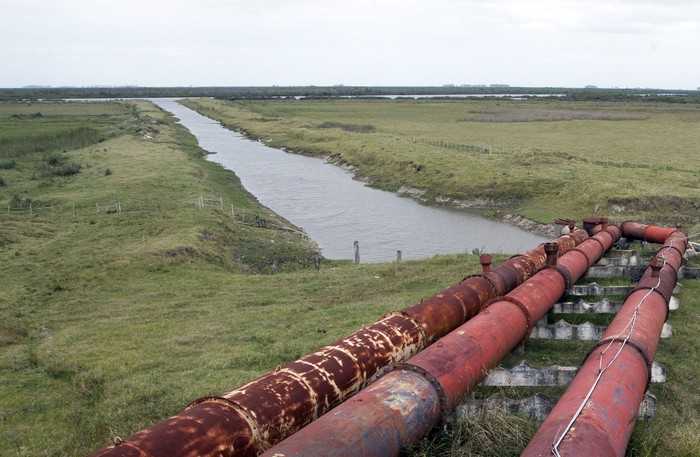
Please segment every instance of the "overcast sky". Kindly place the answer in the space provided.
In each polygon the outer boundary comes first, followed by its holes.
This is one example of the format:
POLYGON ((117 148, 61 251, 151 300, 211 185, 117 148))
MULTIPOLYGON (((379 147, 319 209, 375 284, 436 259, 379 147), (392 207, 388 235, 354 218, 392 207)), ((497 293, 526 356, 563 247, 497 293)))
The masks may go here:
POLYGON ((619 87, 643 87, 673 89, 697 89, 700 84, 700 0, 685 0, 239 0, 0 0, 0 87, 19 87, 28 85, 251 86, 282 85, 379 85, 508 84, 512 86, 619 87))

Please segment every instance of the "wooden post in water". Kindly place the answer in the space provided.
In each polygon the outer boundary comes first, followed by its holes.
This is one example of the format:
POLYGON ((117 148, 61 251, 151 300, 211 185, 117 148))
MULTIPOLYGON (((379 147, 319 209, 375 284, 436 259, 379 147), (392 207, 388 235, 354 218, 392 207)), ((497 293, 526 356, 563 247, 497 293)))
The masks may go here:
POLYGON ((359 264, 360 262, 360 256, 359 245, 359 241, 354 241, 354 262, 355 264, 359 264))
POLYGON ((402 252, 401 250, 397 250, 397 263, 400 263, 402 260, 402 252))

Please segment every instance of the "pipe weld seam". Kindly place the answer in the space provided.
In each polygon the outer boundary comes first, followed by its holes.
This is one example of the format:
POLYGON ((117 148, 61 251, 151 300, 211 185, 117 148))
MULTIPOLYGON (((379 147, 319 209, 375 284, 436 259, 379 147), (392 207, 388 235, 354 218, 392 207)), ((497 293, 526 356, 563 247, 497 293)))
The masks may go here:
POLYGON ((633 289, 633 293, 634 292, 641 290, 649 290, 657 293, 663 300, 665 304, 666 312, 665 322, 667 322, 670 314, 670 310, 669 301, 665 295, 656 287, 646 286, 638 286, 633 289))
POLYGON ((572 252, 577 252, 583 255, 586 260, 588 266, 592 265, 592 263, 591 259, 587 253, 583 250, 581 248, 577 247, 572 250, 572 252))
POLYGON ((439 423, 435 425, 437 427, 441 426, 447 422, 449 410, 449 403, 446 392, 437 378, 424 368, 412 363, 398 363, 392 365, 387 372, 388 373, 394 371, 410 371, 416 373, 428 381, 431 386, 434 390, 438 399, 438 410, 439 423))
MULTIPOLYGON (((465 281, 471 278, 482 278, 486 280, 491 286, 494 292, 494 294, 497 289, 498 291, 496 284, 489 278, 485 275, 483 274, 475 274, 467 276, 460 282, 460 284, 465 281)), ((490 273, 495 273, 500 277, 502 278, 503 277, 494 270, 496 269, 492 269, 490 273)), ((470 286, 469 289, 474 292, 478 295, 478 291, 474 290, 474 289, 475 288, 470 286)))
POLYGON ((521 343, 525 341, 529 336, 532 330, 533 324, 533 320, 530 311, 527 306, 520 301, 510 296, 501 296, 488 301, 482 309, 486 308, 494 303, 503 301, 514 304, 519 308, 520 308, 524 315, 526 320, 526 325, 527 329, 525 335, 522 340, 521 343))
POLYGON ((675 250, 679 254, 682 259, 685 254, 685 253, 680 251, 674 244, 670 244, 666 245, 665 243, 664 248, 660 249, 662 250, 667 249, 671 249, 675 250))
POLYGON ((609 224, 607 228, 604 230, 600 232, 602 233, 606 233, 610 236, 611 240, 611 244, 614 244, 617 240, 618 238, 617 233, 613 233, 613 227, 618 231, 619 231, 621 236, 621 230, 617 226, 610 224, 609 224))
MULTIPOLYGON (((592 237, 589 239, 594 240, 600 245, 602 252, 602 254, 601 255, 605 253, 608 249, 603 243, 603 242, 596 237, 592 237)), ((591 262, 589 261, 588 265, 589 267, 591 266, 591 262)))
POLYGON ((644 350, 638 345, 628 339, 617 337, 612 337, 601 340, 589 350, 583 360, 585 363, 599 347, 607 345, 615 342, 620 343, 624 346, 627 345, 636 350, 640 355, 644 361, 646 366, 648 375, 647 380, 646 391, 651 383, 652 373, 652 362, 644 350))
POLYGON ((261 440, 259 434, 259 427, 256 420, 253 417, 244 407, 237 402, 220 396, 206 396, 197 399, 190 403, 184 410, 185 411, 204 403, 213 403, 224 406, 229 409, 241 415, 251 430, 251 437, 253 441, 253 444, 256 448, 260 446, 261 440))
POLYGON ((565 290, 568 292, 571 288, 573 284, 572 275, 569 269, 565 266, 561 264, 557 264, 555 270, 560 273, 565 282, 565 290))

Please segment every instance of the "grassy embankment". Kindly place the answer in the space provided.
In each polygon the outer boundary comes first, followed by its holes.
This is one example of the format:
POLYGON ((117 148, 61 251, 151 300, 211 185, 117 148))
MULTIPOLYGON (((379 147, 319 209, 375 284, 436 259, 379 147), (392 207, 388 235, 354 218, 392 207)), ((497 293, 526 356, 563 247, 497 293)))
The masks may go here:
POLYGON ((342 262, 324 263, 319 272, 307 267, 314 249, 294 234, 231 223, 230 210, 264 213, 237 184, 234 176, 203 159, 192 138, 167 116, 149 104, 0 104, 0 175, 4 181, 0 191, 0 278, 0 456, 83 455, 107 445, 111 430, 124 437, 183 409, 186 404, 201 396, 225 392, 376 320, 387 311, 405 307, 454 283, 477 268, 473 256, 452 256, 396 265, 348 265, 342 262), (199 196, 222 196, 226 207, 198 209, 195 204, 199 196), (279 260, 278 275, 256 273, 268 271, 271 259, 279 260), (66 176, 56 170, 71 163, 77 171, 66 176), (122 212, 110 212, 119 199, 122 212))
POLYGON ((423 199, 429 203, 441 202, 445 198, 473 203, 491 212, 498 209, 547 223, 558 217, 577 218, 591 216, 595 210, 616 220, 630 219, 660 223, 674 222, 680 216, 688 226, 700 222, 700 162, 696 161, 700 139, 700 108, 696 105, 667 105, 638 102, 602 103, 561 101, 554 99, 524 101, 494 100, 326 100, 226 101, 197 98, 185 104, 269 144, 307 154, 325 156, 357 167, 356 172, 375 186, 395 191, 404 186, 425 191, 423 199))
MULTIPOLYGON (((461 200, 492 200, 493 207, 549 223, 556 217, 578 218, 592 215, 594 208, 618 221, 629 219, 668 225, 681 218, 689 235, 699 232, 700 165, 692 159, 697 158, 700 130, 694 128, 700 120, 699 107, 637 103, 567 103, 551 100, 527 102, 504 101, 444 101, 328 100, 227 102, 199 98, 185 104, 269 144, 354 165, 358 174, 378 186, 392 190, 405 186, 426 190, 425 198, 432 203, 439 195, 461 200), (492 154, 479 153, 481 144, 491 146, 492 154)), ((673 339, 661 341, 656 360, 668 369, 668 382, 650 387, 660 402, 655 420, 637 425, 628 455, 700 455, 700 399, 694 382, 700 375, 696 363, 700 356, 700 306, 698 281, 683 281, 686 287, 681 297, 682 309, 672 312, 669 322, 675 330, 673 339)), ((507 416, 479 418, 454 428, 450 434, 426 440, 414 448, 415 455, 518 455, 537 426, 521 419, 507 416)), ((510 355, 503 364, 510 367, 523 358, 535 365, 579 364, 591 346, 590 342, 527 342, 524 354, 510 355)), ((570 316, 566 319, 574 324, 589 320, 602 325, 611 320, 612 316, 570 316)), ((527 396, 542 388, 507 392, 516 396, 527 396)), ((556 398, 564 390, 560 388, 542 389, 556 398)), ((481 391, 480 395, 492 394, 494 389, 481 391)))
MULTIPOLYGON (((65 104, 0 104, 0 177, 0 201, 10 204, 10 212, 0 211, 0 376, 0 455, 81 455, 106 445, 111 432, 125 436, 181 410, 188 402, 200 396, 224 392, 353 331, 390 310, 404 307, 453 284, 477 269, 475 257, 459 255, 405 263, 355 266, 339 262, 324 265, 320 272, 301 268, 312 251, 302 240, 284 232, 265 230, 232 223, 228 210, 264 212, 237 185, 234 176, 203 160, 191 137, 150 104, 69 105, 65 104), (222 195, 226 209, 195 207, 199 195, 222 195), (279 260, 281 274, 267 275, 271 259, 279 260), (122 212, 106 212, 116 199, 121 202, 122 212)), ((692 362, 699 352, 697 286, 690 284, 683 296, 683 307, 671 316, 678 338, 663 343, 657 359, 671 371, 669 383, 654 388, 660 399, 660 411, 645 437, 661 442, 654 449, 665 455, 681 455, 697 443, 697 423, 692 416, 700 404, 693 381, 699 375, 692 362)), ((544 351, 525 351, 535 361, 559 360, 544 351)), ((432 448, 431 455, 444 455, 445 447, 432 448)))

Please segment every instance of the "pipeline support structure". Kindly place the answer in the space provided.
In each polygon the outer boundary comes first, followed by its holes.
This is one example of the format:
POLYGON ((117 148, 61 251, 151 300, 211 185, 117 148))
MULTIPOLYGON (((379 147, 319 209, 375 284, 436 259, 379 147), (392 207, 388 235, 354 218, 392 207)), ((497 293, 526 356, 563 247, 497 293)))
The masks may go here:
POLYGON ((626 222, 621 226, 624 237, 662 244, 635 289, 630 293, 600 341, 590 350, 581 369, 522 454, 525 457, 545 456, 600 457, 624 456, 635 424, 638 409, 651 379, 651 369, 663 325, 668 317, 668 307, 687 244, 687 236, 679 230, 626 222))
POLYGON ((620 228, 605 222, 597 233, 556 260, 558 248, 555 244, 544 245, 548 254, 546 262, 548 267, 542 270, 504 296, 495 298, 486 303, 482 312, 406 362, 395 365, 393 370, 349 400, 264 453, 263 457, 320 456, 397 456, 404 445, 417 441, 442 420, 481 380, 487 371, 497 366, 500 361, 528 335, 532 327, 566 291, 578 279, 621 237, 620 228))

